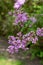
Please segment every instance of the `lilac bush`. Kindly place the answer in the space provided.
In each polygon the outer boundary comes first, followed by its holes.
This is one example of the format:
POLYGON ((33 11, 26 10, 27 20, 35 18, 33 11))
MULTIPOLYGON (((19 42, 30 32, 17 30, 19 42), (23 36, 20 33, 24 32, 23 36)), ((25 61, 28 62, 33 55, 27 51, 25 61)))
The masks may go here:
MULTIPOLYGON (((28 1, 28 0, 27 1, 23 0, 15 0, 14 7, 13 5, 14 11, 15 12, 8 12, 9 15, 14 17, 14 19, 12 23, 13 27, 14 25, 15 30, 14 31, 14 35, 9 35, 8 40, 9 45, 10 44, 7 50, 9 53, 13 54, 14 52, 18 53, 20 49, 24 50, 24 52, 28 50, 29 51, 33 50, 32 51, 31 55, 32 54, 33 56, 33 54, 37 56, 38 56, 42 55, 40 53, 42 52, 43 53, 42 49, 43 50, 41 47, 43 47, 43 46, 39 45, 42 43, 43 43, 43 24, 42 26, 43 22, 41 21, 42 22, 38 21, 38 18, 34 16, 30 15, 32 16, 29 16, 29 13, 25 11, 24 11, 23 7, 26 8, 24 7, 25 5, 28 1), (30 45, 30 47, 27 46, 30 45), (31 49, 35 48, 34 49, 34 50, 31 49), (17 27, 19 28, 16 28, 17 27), (42 42, 41 43, 41 41, 42 41, 42 42), (41 49, 40 50, 40 48, 41 48, 41 49)), ((43 55, 42 56, 43 58, 43 55)))

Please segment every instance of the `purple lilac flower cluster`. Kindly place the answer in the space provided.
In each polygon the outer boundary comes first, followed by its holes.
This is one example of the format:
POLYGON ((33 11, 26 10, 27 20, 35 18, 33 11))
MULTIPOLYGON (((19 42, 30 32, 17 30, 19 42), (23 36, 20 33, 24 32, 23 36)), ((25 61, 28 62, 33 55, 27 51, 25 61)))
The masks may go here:
MULTIPOLYGON (((28 13, 21 11, 21 9, 19 9, 25 2, 25 0, 15 0, 16 2, 14 4, 15 13, 13 13, 13 15, 15 18, 13 25, 18 25, 18 22, 20 26, 23 27, 24 23, 28 21, 26 20, 31 20, 32 22, 33 23, 29 25, 30 28, 33 24, 34 23, 36 22, 36 18, 34 17, 30 17, 29 19, 28 13)), ((12 12, 8 12, 9 15, 12 15, 12 12)))
POLYGON ((25 38, 28 42, 32 42, 32 43, 36 44, 38 40, 38 38, 35 33, 34 31, 30 31, 32 32, 27 33, 29 34, 23 35, 23 40, 25 38))
POLYGON ((9 36, 9 41, 8 42, 10 45, 7 50, 8 52, 13 54, 15 52, 19 52, 17 51, 21 48, 25 50, 27 49, 26 46, 26 42, 23 40, 22 39, 21 35, 19 36, 18 34, 20 34, 19 32, 17 35, 17 37, 11 36, 9 36))
POLYGON ((20 13, 16 14, 15 18, 15 22, 12 24, 17 25, 19 22, 22 26, 24 23, 25 22, 29 19, 28 18, 27 13, 20 12, 22 13, 18 12, 20 13))
POLYGON ((21 27, 22 27, 25 21, 26 22, 28 20, 28 16, 27 13, 21 11, 20 7, 24 4, 26 0, 16 0, 16 2, 14 3, 15 15, 16 13, 15 18, 15 20, 13 24, 13 25, 17 25, 19 22, 21 27))
POLYGON ((28 43, 32 42, 32 43, 36 44, 38 40, 37 36, 36 36, 34 31, 32 31, 28 33, 24 35, 23 36, 21 32, 17 33, 17 37, 11 36, 9 36, 8 40, 9 38, 8 42, 10 45, 7 50, 8 52, 13 54, 14 52, 18 52, 20 48, 24 50, 25 50, 29 49, 26 47, 28 43))
POLYGON ((25 0, 16 0, 15 4, 14 2, 14 7, 15 9, 19 9, 25 2, 25 0))
POLYGON ((43 36, 43 28, 37 28, 36 34, 39 36, 43 36))

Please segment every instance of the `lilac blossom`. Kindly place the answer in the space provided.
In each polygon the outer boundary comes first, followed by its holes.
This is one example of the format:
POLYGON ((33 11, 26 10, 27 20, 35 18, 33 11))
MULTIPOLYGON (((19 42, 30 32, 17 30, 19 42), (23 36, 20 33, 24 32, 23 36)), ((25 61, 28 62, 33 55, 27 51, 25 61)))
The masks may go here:
POLYGON ((16 0, 16 2, 14 4, 14 8, 17 9, 21 7, 25 2, 25 0, 21 1, 23 0, 16 0))
POLYGON ((17 3, 14 4, 14 8, 18 9, 18 7, 19 9, 21 5, 17 2, 17 3))
POLYGON ((32 31, 27 34, 23 36, 23 39, 27 40, 28 42, 37 43, 38 39, 38 37, 36 36, 34 31, 32 31))
POLYGON ((38 42, 38 37, 36 35, 36 37, 32 39, 32 43, 36 44, 37 40, 38 42))
POLYGON ((8 37, 9 40, 8 40, 9 42, 8 43, 11 45, 8 47, 8 50, 10 53, 13 53, 13 51, 15 52, 18 52, 20 48, 24 50, 26 50, 28 48, 26 47, 28 43, 32 42, 33 43, 36 44, 38 40, 37 36, 36 35, 34 31, 32 31, 24 35, 21 32, 17 33, 17 36, 15 37, 15 36, 10 36, 8 37), (14 48, 14 51, 13 48, 14 48), (11 48, 11 51, 10 51, 11 48), (12 50, 13 50, 13 51, 12 50), (11 52, 12 51, 12 52, 11 52))
POLYGON ((10 45, 7 50, 9 53, 13 54, 14 52, 14 46, 10 45))
POLYGON ((19 23, 24 24, 22 23, 27 22, 28 18, 27 13, 18 13, 16 17, 15 18, 15 22, 12 24, 17 25, 19 23))
POLYGON ((22 5, 25 3, 25 0, 18 0, 16 1, 22 5))
MULTIPOLYGON (((24 42, 19 38, 18 40, 18 37, 14 37, 13 36, 9 37, 9 39, 10 43, 9 41, 8 43, 14 46, 14 52, 19 52, 17 51, 21 48, 24 49, 26 45, 25 42, 24 42), (15 39, 14 40, 14 38, 15 38, 15 39)), ((11 52, 9 48, 8 46, 8 51, 11 52)), ((12 48, 11 49, 12 51, 12 48)))
POLYGON ((37 28, 36 34, 39 36, 43 36, 43 28, 37 28))
POLYGON ((22 33, 20 32, 16 34, 18 35, 17 36, 21 37, 22 35, 22 33))

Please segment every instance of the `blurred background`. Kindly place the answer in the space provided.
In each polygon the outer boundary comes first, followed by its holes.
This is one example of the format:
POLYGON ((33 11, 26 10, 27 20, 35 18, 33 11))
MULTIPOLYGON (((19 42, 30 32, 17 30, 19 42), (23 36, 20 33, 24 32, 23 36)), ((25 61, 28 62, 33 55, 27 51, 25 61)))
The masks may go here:
MULTIPOLYGON (((28 13, 29 17, 35 17, 37 19, 37 23, 36 23, 30 28, 27 29, 28 25, 30 24, 30 22, 25 24, 25 28, 24 27, 22 28, 20 26, 15 26, 13 25, 14 19, 16 18, 14 16, 16 15, 14 13, 15 12, 15 9, 13 7, 14 6, 15 0, 0 0, 0 65, 43 65, 43 37, 41 42, 39 41, 39 43, 41 43, 39 46, 37 45, 35 46, 35 45, 32 45, 32 46, 29 52, 32 53, 32 56, 31 59, 33 59, 34 57, 38 57, 38 59, 35 59, 35 61, 33 60, 33 61, 29 60, 30 58, 28 58, 24 60, 24 58, 25 56, 24 55, 27 55, 28 54, 28 51, 24 53, 24 52, 21 52, 17 54, 17 56, 19 59, 16 59, 13 54, 13 56, 12 55, 10 56, 11 55, 6 52, 6 50, 5 50, 8 47, 9 44, 8 44, 8 37, 9 35, 15 35, 16 36, 16 33, 22 30, 23 34, 27 33, 28 31, 34 30, 35 31, 37 29, 37 27, 39 27, 42 28, 43 27, 43 0, 27 0, 26 3, 22 6, 21 10, 28 13), (20 57, 22 57, 20 60, 20 57), (11 58, 14 57, 13 59, 11 58), (28 30, 26 31, 26 29, 28 30), (19 57, 19 55, 21 56, 19 57), (40 61, 40 59, 42 60, 40 61), (5 54, 2 54, 5 53, 5 54), (42 64, 39 64, 42 63, 42 64), (27 24, 27 26, 26 25, 27 24), (36 52, 34 53, 34 52, 36 52), (39 61, 37 62, 37 61, 39 61), (14 15, 13 14, 14 14, 14 15), (27 54, 26 53, 27 53, 27 54), (22 57, 23 56, 23 57, 22 57), (21 61, 20 61, 21 60, 21 61), (40 62, 40 63, 39 63, 40 62)), ((29 56, 26 56, 29 57, 29 56)), ((41 39, 40 40, 41 40, 41 39)), ((16 54, 15 54, 16 55, 16 54)))

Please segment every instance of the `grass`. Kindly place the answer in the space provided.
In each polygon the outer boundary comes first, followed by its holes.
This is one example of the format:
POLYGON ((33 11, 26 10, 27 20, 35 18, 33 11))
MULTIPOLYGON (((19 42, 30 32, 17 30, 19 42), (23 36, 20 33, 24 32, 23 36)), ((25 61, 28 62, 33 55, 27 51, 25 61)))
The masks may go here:
POLYGON ((17 60, 9 59, 7 59, 3 57, 1 57, 0 60, 0 65, 22 65, 21 61, 17 60))

